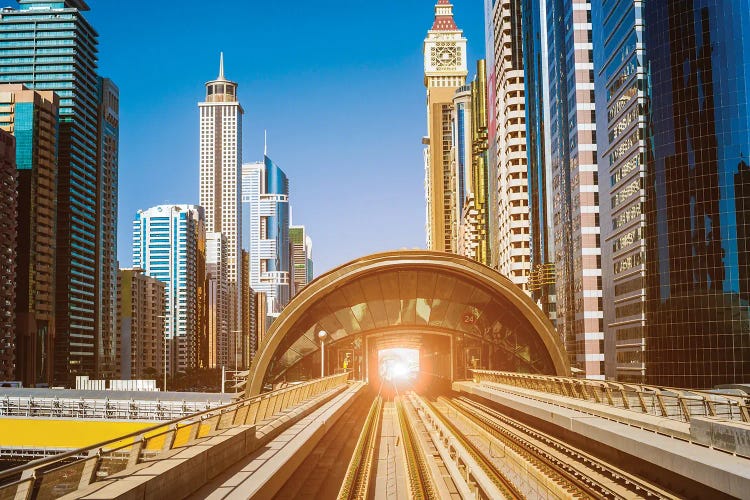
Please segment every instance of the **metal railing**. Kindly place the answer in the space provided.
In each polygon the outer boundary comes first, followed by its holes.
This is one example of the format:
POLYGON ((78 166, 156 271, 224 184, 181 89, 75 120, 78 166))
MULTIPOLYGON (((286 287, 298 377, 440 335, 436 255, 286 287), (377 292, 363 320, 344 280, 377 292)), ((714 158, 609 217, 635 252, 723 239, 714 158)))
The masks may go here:
POLYGON ((222 406, 222 402, 200 401, 172 401, 164 400, 150 401, 80 398, 76 399, 70 398, 22 396, 11 396, 5 395, 0 397, 0 416, 39 418, 113 419, 122 420, 169 420, 192 415, 198 412, 222 406))
POLYGON ((157 458, 160 453, 189 445, 220 430, 239 425, 253 425, 334 388, 345 385, 349 374, 343 373, 283 388, 248 399, 239 401, 160 424, 97 444, 35 461, 0 473, 0 500, 13 499, 27 500, 56 498, 85 487, 94 482, 102 480, 129 467, 157 458))
POLYGON ((745 422, 750 422, 750 398, 741 396, 724 395, 710 392, 595 380, 482 370, 472 370, 475 383, 490 382, 599 403, 618 408, 690 423, 692 417, 705 416, 745 422))

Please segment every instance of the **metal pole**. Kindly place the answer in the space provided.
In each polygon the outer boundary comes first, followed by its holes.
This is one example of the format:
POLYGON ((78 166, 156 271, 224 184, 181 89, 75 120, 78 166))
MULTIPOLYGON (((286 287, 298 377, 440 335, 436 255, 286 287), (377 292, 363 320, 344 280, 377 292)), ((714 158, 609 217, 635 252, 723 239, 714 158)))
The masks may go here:
POLYGON ((224 394, 225 393, 226 373, 226 368, 223 364, 222 367, 222 374, 221 389, 221 393, 224 394))
POLYGON ((324 339, 321 338, 321 378, 324 378, 325 356, 325 343, 324 339))

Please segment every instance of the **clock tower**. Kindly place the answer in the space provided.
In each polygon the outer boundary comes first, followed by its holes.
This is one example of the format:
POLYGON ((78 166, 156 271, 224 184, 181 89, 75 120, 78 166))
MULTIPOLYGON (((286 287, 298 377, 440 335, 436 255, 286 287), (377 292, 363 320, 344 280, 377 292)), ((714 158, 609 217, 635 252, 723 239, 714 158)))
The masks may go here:
POLYGON ((435 6, 435 20, 424 42, 424 81, 427 91, 427 109, 428 135, 423 140, 425 146, 425 186, 427 207, 426 222, 427 243, 428 249, 455 253, 457 249, 457 230, 454 226, 455 194, 455 182, 452 182, 451 149, 453 143, 451 117, 454 96, 457 89, 465 85, 467 73, 467 41, 462 32, 457 26, 453 17, 453 6, 449 0, 438 0, 435 6))

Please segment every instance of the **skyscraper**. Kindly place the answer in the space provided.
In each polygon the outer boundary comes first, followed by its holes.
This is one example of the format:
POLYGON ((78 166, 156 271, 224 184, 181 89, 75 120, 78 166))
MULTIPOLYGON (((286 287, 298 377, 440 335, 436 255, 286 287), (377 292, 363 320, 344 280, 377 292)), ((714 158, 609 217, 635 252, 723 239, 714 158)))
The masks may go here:
POLYGON ((528 169, 530 248, 530 269, 527 286, 532 298, 552 322, 556 323, 555 266, 554 261, 553 214, 551 158, 549 96, 549 79, 546 1, 522 0, 521 6, 526 130, 526 149, 528 169))
POLYGON ((602 129, 606 126, 606 132, 598 134, 599 179, 603 179, 600 194, 603 201, 600 205, 602 239, 604 243, 602 250, 603 295, 609 299, 604 302, 605 328, 605 366, 607 377, 626 382, 644 383, 645 367, 644 351, 645 333, 645 219, 641 216, 644 199, 643 181, 645 174, 645 81, 643 30, 643 2, 639 0, 593 0, 592 5, 592 16, 595 28, 593 44, 597 77, 601 83, 596 90, 597 122, 602 129))
POLYGON ((227 275, 229 287, 228 324, 230 330, 240 330, 242 317, 241 308, 241 239, 242 221, 241 198, 242 138, 242 121, 244 112, 237 98, 237 83, 225 79, 222 53, 218 78, 206 84, 206 101, 199 103, 200 117, 200 204, 205 210, 206 232, 220 232, 226 237, 227 275))
MULTIPOLYGON (((646 174, 645 178, 646 262, 646 382, 679 387, 710 388, 717 384, 746 383, 750 380, 750 64, 750 1, 677 0, 668 2, 644 2, 647 81, 646 174)), ((641 204, 634 204, 627 217, 641 218, 641 204)))
POLYGON ((255 309, 254 292, 250 286, 250 259, 248 251, 242 249, 242 267, 243 279, 242 298, 243 302, 242 315, 242 323, 240 340, 241 344, 238 350, 240 357, 238 361, 238 366, 244 370, 249 369, 255 351, 256 339, 255 309))
POLYGON ((76 375, 95 373, 96 368, 99 291, 98 282, 100 257, 97 253, 99 239, 97 211, 99 187, 97 131, 97 34, 82 14, 90 9, 84 0, 19 0, 19 10, 3 9, 0 13, 0 63, 3 67, 0 82, 25 84, 34 90, 54 90, 60 98, 60 125, 59 132, 57 233, 54 380, 59 383, 70 383, 76 375))
POLYGON ((307 235, 305 226, 290 226, 289 230, 290 252, 291 261, 290 266, 292 291, 291 292, 291 297, 295 296, 304 289, 307 284, 313 279, 312 242, 311 238, 307 235))
POLYGON ((57 187, 58 96, 53 92, 31 90, 19 84, 0 84, 0 127, 16 136, 15 160, 18 173, 18 247, 16 273, 16 377, 27 387, 52 383, 52 355, 55 327, 55 270, 57 187))
POLYGON ((17 221, 16 217, 17 205, 17 176, 15 160, 15 138, 9 133, 0 129, 0 213, 5 214, 0 220, 0 380, 15 380, 15 309, 17 221))
POLYGON ((97 229, 98 236, 97 245, 98 265, 97 288, 98 305, 97 368, 98 378, 116 378, 116 374, 120 369, 116 362, 117 312, 117 283, 119 268, 116 252, 117 245, 118 194, 119 144, 119 89, 109 78, 98 78, 98 171, 97 186, 98 192, 97 229))
POLYGON ((491 176, 488 150, 487 93, 486 68, 485 60, 478 60, 477 65, 477 75, 470 85, 471 93, 471 167, 470 171, 472 191, 470 197, 464 204, 464 223, 473 226, 470 231, 474 234, 476 243, 473 258, 484 265, 490 265, 492 248, 490 232, 490 205, 497 197, 490 197, 490 184, 489 180, 491 176), (471 216, 466 216, 467 209, 471 216))
POLYGON ((267 300, 267 312, 269 316, 276 317, 290 300, 289 239, 289 182, 285 173, 268 156, 264 156, 264 162, 243 164, 242 185, 243 193, 242 200, 249 218, 247 225, 245 245, 250 255, 250 270, 251 286, 254 292, 264 292, 267 300))
POLYGON ((452 141, 451 156, 455 206, 452 210, 454 219, 452 224, 457 235, 456 240, 456 253, 476 260, 480 241, 478 231, 478 222, 474 208, 473 179, 473 141, 472 128, 473 124, 472 113, 472 85, 464 85, 457 89, 454 96, 451 117, 452 141))
POLYGON ((497 124, 498 117, 497 112, 497 74, 495 66, 495 41, 496 37, 493 10, 496 0, 483 0, 483 7, 485 19, 484 32, 485 66, 486 85, 487 89, 486 108, 487 131, 488 211, 489 228, 488 239, 490 245, 489 266, 498 269, 498 242, 501 238, 499 224, 495 223, 499 218, 499 202, 498 179, 496 174, 498 163, 497 124))
POLYGON ((205 237, 203 218, 203 208, 195 205, 161 205, 137 212, 133 224, 133 266, 144 269, 146 274, 165 283, 166 309, 164 326, 167 354, 167 373, 173 376, 197 365, 197 318, 199 305, 197 301, 199 250, 205 237))
POLYGON ((477 75, 471 83, 458 88, 455 93, 451 113, 452 126, 451 171, 450 185, 455 206, 451 211, 453 219, 453 231, 455 235, 455 252, 487 265, 493 265, 492 238, 493 233, 492 214, 497 214, 497 210, 492 211, 492 204, 496 202, 497 196, 492 197, 491 152, 489 141, 487 97, 489 90, 485 76, 485 61, 480 59, 477 63, 477 75))
POLYGON ((556 278, 557 328, 571 357, 571 365, 588 378, 604 378, 604 343, 598 177, 591 11, 590 0, 546 0, 550 121, 550 166, 552 177, 552 199, 556 278))
POLYGON ((465 84, 467 73, 466 39, 462 35, 453 18, 452 5, 449 0, 438 0, 435 9, 435 20, 424 42, 424 82, 427 89, 427 116, 428 134, 425 140, 425 191, 427 207, 426 229, 428 249, 440 251, 457 252, 457 236, 454 221, 458 219, 456 215, 455 186, 451 184, 455 177, 452 173, 451 149, 453 142, 451 123, 453 100, 457 88, 465 84))
POLYGON ((491 25, 494 29, 493 63, 495 88, 487 95, 493 95, 496 99, 492 108, 496 113, 491 122, 495 128, 492 135, 495 139, 494 149, 496 155, 490 163, 493 168, 489 175, 496 177, 497 219, 491 223, 498 228, 496 241, 492 241, 492 252, 498 254, 493 257, 499 271, 520 287, 527 290, 527 281, 530 273, 529 202, 526 138, 526 127, 522 28, 520 0, 498 0, 493 4, 491 25))
POLYGON ((224 366, 229 367, 230 331, 228 322, 229 294, 227 251, 227 240, 223 233, 215 233, 207 232, 206 237, 206 278, 208 286, 207 291, 208 312, 207 321, 208 351, 209 359, 208 368, 215 368, 224 366))

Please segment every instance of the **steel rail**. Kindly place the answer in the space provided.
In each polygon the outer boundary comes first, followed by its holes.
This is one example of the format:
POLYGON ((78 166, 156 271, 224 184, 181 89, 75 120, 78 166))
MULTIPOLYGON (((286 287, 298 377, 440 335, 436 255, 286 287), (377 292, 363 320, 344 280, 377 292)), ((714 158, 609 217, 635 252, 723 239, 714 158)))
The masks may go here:
POLYGON ((374 457, 376 450, 377 440, 381 425, 383 401, 379 394, 373 401, 347 469, 346 474, 337 498, 340 500, 367 499, 373 473, 374 457))
POLYGON ((571 489, 571 496, 605 498, 631 498, 635 495, 647 499, 677 498, 669 493, 635 476, 602 461, 543 432, 536 430, 489 407, 467 398, 444 399, 450 406, 523 457, 525 457, 551 479, 561 485, 567 483, 571 489), (617 491, 596 478, 597 473, 617 485, 617 491), (573 489, 580 490, 576 494, 573 489))
POLYGON ((402 437, 406 459, 409 479, 410 493, 410 498, 416 500, 438 500, 429 470, 420 447, 416 443, 417 438, 404 408, 401 397, 397 396, 394 401, 402 437))

